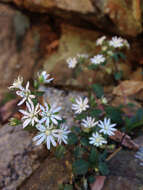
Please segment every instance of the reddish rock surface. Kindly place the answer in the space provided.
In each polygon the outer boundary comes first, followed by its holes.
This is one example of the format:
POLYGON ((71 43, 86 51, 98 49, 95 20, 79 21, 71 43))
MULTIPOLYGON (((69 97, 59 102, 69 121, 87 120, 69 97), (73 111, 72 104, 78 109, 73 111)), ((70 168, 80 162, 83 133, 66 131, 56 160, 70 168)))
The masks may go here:
POLYGON ((55 34, 49 25, 42 24, 42 23, 38 25, 31 23, 29 17, 17 10, 9 6, 4 5, 0 4, 0 23, 1 27, 0 32, 0 84, 0 95, 8 91, 8 87, 18 75, 24 76, 25 81, 31 78, 31 73, 34 74, 41 65, 40 63, 40 59, 44 51, 44 46, 45 48, 44 42, 46 45, 51 44, 51 42, 57 38, 55 34), (45 33, 47 38, 45 41, 45 33))
POLYGON ((106 1, 100 0, 71 0, 73 1, 65 0, 25 0, 21 1, 17 0, 2 0, 0 1, 7 2, 12 2, 16 4, 17 6, 25 8, 31 11, 41 12, 48 13, 50 12, 50 14, 57 15, 60 17, 67 18, 77 19, 77 17, 73 17, 74 14, 78 14, 78 18, 82 18, 80 20, 87 21, 95 26, 99 27, 98 28, 107 30, 111 32, 117 32, 118 34, 122 34, 131 36, 135 36, 142 32, 142 23, 141 16, 142 12, 141 7, 141 0, 130 0, 126 1, 122 0, 104 0, 106 1))

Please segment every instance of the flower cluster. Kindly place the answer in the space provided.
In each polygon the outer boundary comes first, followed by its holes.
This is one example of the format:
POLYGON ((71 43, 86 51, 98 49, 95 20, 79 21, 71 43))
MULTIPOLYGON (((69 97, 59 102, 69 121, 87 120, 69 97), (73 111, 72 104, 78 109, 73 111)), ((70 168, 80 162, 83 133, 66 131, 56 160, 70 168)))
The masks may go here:
MULTIPOLYGON (((113 136, 116 130, 115 128, 116 124, 111 124, 111 119, 105 117, 103 121, 102 120, 96 121, 95 118, 93 118, 89 116, 87 116, 86 119, 82 119, 81 126, 84 128, 86 128, 86 130, 82 129, 85 131, 90 132, 92 130, 94 131, 89 139, 89 143, 98 147, 104 144, 107 144, 106 136, 113 136), (87 130, 88 129, 90 130, 87 130)), ((87 97, 83 99, 80 97, 79 97, 74 101, 77 102, 72 105, 72 108, 75 112, 75 114, 79 114, 83 112, 83 111, 87 111, 87 108, 88 110, 90 106, 88 104, 88 99, 87 97)))
MULTIPOLYGON (((9 87, 9 89, 17 89, 16 94, 22 98, 22 100, 18 103, 18 107, 19 106, 25 103, 26 109, 19 109, 19 112, 23 115, 21 120, 23 124, 23 128, 25 128, 29 126, 31 126, 38 130, 38 135, 36 135, 33 139, 33 141, 36 141, 36 145, 40 145, 42 143, 46 143, 48 149, 50 149, 51 145, 56 146, 59 144, 63 143, 67 144, 68 135, 70 132, 69 127, 64 124, 59 124, 59 121, 63 120, 62 119, 62 117, 58 114, 61 109, 61 107, 57 107, 55 104, 51 105, 46 102, 44 102, 44 106, 39 103, 37 98, 36 95, 32 94, 31 90, 29 88, 29 82, 27 82, 25 89, 22 85, 23 81, 23 77, 18 77, 18 79, 13 82, 12 86, 9 87)), ((46 79, 50 76, 44 71, 40 73, 38 73, 38 79, 39 81, 40 79, 41 83, 47 83, 51 82, 54 78, 48 79, 46 79)), ((16 123, 16 119, 15 122, 13 123, 16 123)))
POLYGON ((105 57, 101 54, 99 54, 90 59, 91 63, 97 65, 98 65, 105 62, 105 57))
MULTIPOLYGON (((111 65, 111 64, 119 61, 119 58, 123 58, 125 57, 124 55, 120 50, 127 48, 128 48, 129 50, 130 46, 127 40, 120 37, 115 36, 108 40, 106 36, 102 36, 96 40, 96 46, 100 46, 100 50, 99 54, 95 55, 92 57, 86 54, 76 54, 78 55, 72 58, 68 58, 66 61, 68 65, 69 68, 74 69, 74 68, 78 70, 75 71, 75 73, 78 73, 82 71, 82 63, 84 63, 84 67, 95 69, 99 67, 102 68, 108 63, 111 65), (84 61, 87 60, 86 62, 84 61)), ((113 70, 107 67, 108 68, 104 69, 108 74, 111 74, 113 70)))
POLYGON ((104 46, 102 47, 106 50, 108 47, 106 46, 110 46, 114 48, 120 48, 125 47, 129 48, 130 46, 127 40, 120 37, 115 36, 111 38, 113 39, 109 40, 106 40, 106 36, 104 36, 100 37, 98 40, 97 38, 96 45, 99 46, 104 46))
POLYGON ((66 60, 67 63, 69 68, 73 68, 72 69, 76 67, 80 61, 84 61, 83 60, 88 58, 88 54, 77 54, 77 56, 72 58, 71 57, 66 60))

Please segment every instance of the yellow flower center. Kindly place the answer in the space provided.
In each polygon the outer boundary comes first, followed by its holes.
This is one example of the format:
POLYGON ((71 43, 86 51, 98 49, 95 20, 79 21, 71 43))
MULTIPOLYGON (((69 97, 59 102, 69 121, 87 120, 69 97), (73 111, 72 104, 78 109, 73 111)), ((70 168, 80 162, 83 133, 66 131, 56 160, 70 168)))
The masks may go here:
POLYGON ((46 130, 45 134, 48 136, 52 133, 51 132, 50 130, 46 130))

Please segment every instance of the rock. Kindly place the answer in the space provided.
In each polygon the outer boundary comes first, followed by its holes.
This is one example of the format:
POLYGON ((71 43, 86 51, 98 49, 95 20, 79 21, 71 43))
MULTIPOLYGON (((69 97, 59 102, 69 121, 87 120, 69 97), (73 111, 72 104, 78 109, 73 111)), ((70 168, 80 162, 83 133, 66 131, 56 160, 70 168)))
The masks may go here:
POLYGON ((27 182, 20 187, 19 186, 19 190, 39 190, 37 189, 46 190, 57 190, 59 189, 59 185, 65 182, 69 182, 72 173, 71 172, 71 167, 69 167, 68 160, 70 160, 70 157, 65 156, 63 161, 55 158, 50 158, 46 159, 44 163, 42 163, 40 167, 27 181, 27 182))
MULTIPOLYGON (((104 185, 104 186, 103 190, 122 190, 120 189, 127 190, 142 190, 143 188, 143 178, 142 171, 143 167, 140 163, 141 161, 137 158, 135 157, 136 153, 132 151, 126 150, 122 150, 114 156, 108 163, 110 172, 104 185)), ((133 140, 140 146, 142 146, 142 141, 143 137, 141 136, 133 140)))
MULTIPOLYGON (((35 188, 39 188, 43 190, 47 188, 52 189, 57 189, 58 187, 57 183, 61 183, 65 180, 69 181, 69 177, 71 173, 70 163, 68 162, 69 156, 65 157, 67 160, 61 160, 59 165, 59 163, 53 154, 49 157, 49 151, 42 146, 35 146, 32 142, 32 138, 34 134, 30 133, 30 132, 23 129, 22 126, 13 127, 11 126, 5 125, 2 127, 0 127, 0 187, 1 190, 16 190, 19 186, 23 189, 35 188), (25 182, 34 172, 34 177, 31 177, 26 184, 21 186, 21 184, 25 184, 25 182), (39 168, 36 173, 34 171, 39 168), (41 178, 38 177, 40 174, 41 178), (39 182, 38 178, 40 180, 40 184, 39 182), (32 187, 30 186, 32 182, 32 187), (34 182, 36 178, 36 182, 34 182)), ((54 103, 62 107, 61 115, 67 120, 66 123, 70 128, 73 124, 71 105, 70 99, 78 96, 79 95, 83 96, 83 93, 71 92, 66 92, 62 90, 58 90, 54 88, 44 88, 46 91, 45 98, 50 104, 54 103)))
POLYGON ((135 114, 140 107, 141 109, 141 105, 136 101, 132 99, 129 99, 127 96, 126 98, 122 96, 115 96, 110 103, 112 106, 117 107, 121 105, 125 105, 130 104, 134 105, 132 107, 130 106, 123 107, 122 109, 124 112, 125 113, 128 115, 130 115, 130 116, 135 114))
POLYGON ((143 184, 140 184, 140 181, 135 178, 131 178, 118 176, 109 176, 107 179, 106 184, 105 182, 103 190, 142 190, 143 188, 143 184))
POLYGON ((126 150, 122 150, 115 156, 110 160, 109 165, 110 174, 108 175, 115 176, 119 176, 132 179, 138 179, 143 186, 143 180, 142 169, 143 169, 141 165, 139 163, 139 159, 138 161, 135 157, 135 152, 126 150))
POLYGON ((74 123, 73 118, 73 110, 70 108, 72 108, 72 104, 71 99, 76 98, 79 96, 81 96, 82 97, 87 95, 87 93, 72 91, 68 91, 60 90, 53 88, 46 88, 45 95, 45 100, 46 100, 51 104, 56 104, 58 106, 62 107, 61 111, 60 112, 61 116, 65 119, 67 124, 69 127, 73 126, 74 123))
POLYGON ((132 74, 129 76, 130 80, 141 81, 143 80, 142 68, 140 67, 138 67, 136 71, 135 69, 134 73, 133 71, 132 74))
POLYGON ((69 57, 75 57, 78 53, 85 54, 90 54, 88 55, 95 54, 92 52, 96 52, 95 48, 95 44, 94 46, 96 40, 99 35, 99 33, 95 31, 91 31, 86 29, 82 29, 78 27, 74 27, 69 25, 62 25, 61 28, 61 37, 59 41, 59 47, 57 51, 50 56, 46 56, 43 60, 44 69, 48 72, 52 73, 55 79, 54 82, 56 84, 68 85, 81 86, 83 87, 91 84, 92 83, 96 82, 104 84, 108 84, 112 81, 112 77, 106 73, 106 74, 102 71, 96 71, 85 69, 83 69, 83 71, 79 73, 77 77, 74 76, 74 70, 68 68, 68 65, 66 61, 69 57))
POLYGON ((122 34, 126 34, 131 36, 135 36, 141 32, 142 31, 141 20, 141 2, 137 0, 130 0, 130 2, 122 0, 116 0, 118 1, 111 0, 107 0, 106 2, 105 0, 104 14, 106 13, 112 21, 114 24, 122 34), (127 19, 124 19, 125 18, 127 19), (124 32, 125 31, 127 32, 124 32))
MULTIPOLYGON (((40 189, 45 190, 58 190, 59 184, 66 183, 71 181, 71 155, 67 154, 65 155, 63 160, 57 160, 52 151, 50 155, 47 150, 45 150, 43 146, 37 147, 32 143, 32 135, 28 132, 23 130, 21 126, 12 127, 5 125, 0 130, 0 189, 5 190, 36 190, 40 189)), ((105 183, 103 190, 138 190, 143 188, 143 180, 142 167, 139 160, 135 157, 135 152, 127 150, 121 150, 109 161, 108 161, 110 173, 105 183)), ((71 105, 70 99, 79 96, 77 95, 83 96, 87 94, 72 91, 71 92, 57 89, 53 88, 48 88, 42 87, 40 88, 45 89, 46 93, 44 98, 50 103, 55 103, 59 106, 62 106, 63 108, 61 115, 66 119, 69 127, 73 125, 71 105)), ((134 140, 138 145, 142 146, 142 136, 141 136, 134 140)))
POLYGON ((142 81, 126 80, 124 81, 122 81, 118 86, 113 89, 113 94, 119 96, 131 96, 136 94, 140 92, 143 88, 143 83, 142 81))
POLYGON ((23 130, 22 126, 13 127, 6 125, 4 125, 0 130, 0 182, 0 189, 5 190, 16 190, 19 185, 28 177, 39 167, 40 163, 44 158, 47 154, 48 152, 44 150, 42 146, 35 146, 32 142, 32 137, 29 133, 29 132, 23 130))
MULTIPOLYGON (((72 22, 76 21, 76 19, 86 21, 101 29, 104 29, 111 32, 117 32, 115 33, 131 36, 136 36, 140 33, 142 32, 142 19, 141 15, 142 15, 141 1, 137 0, 128 0, 130 1, 119 0, 113 1, 115 0, 105 0, 107 1, 99 0, 72 0, 72 2, 68 0, 26 0, 22 1, 16 0, 9 0, 8 2, 12 2, 21 7, 23 7, 29 10, 34 11, 48 13, 62 17, 65 19, 68 19, 72 17, 72 22), (78 19, 77 17, 78 14, 78 19)), ((6 0, 2 0, 3 2, 7 2, 8 1, 6 0)))
POLYGON ((7 6, 3 5, 0 4, 0 21, 1 29, 0 42, 1 40, 0 47, 0 93, 7 91, 7 88, 13 80, 13 79, 17 77, 18 74, 24 75, 26 80, 27 79, 29 78, 31 74, 30 72, 33 68, 35 63, 36 56, 31 52, 31 48, 34 47, 34 42, 30 33, 26 33, 30 26, 30 23, 27 17, 18 11, 15 10, 7 6), (26 71, 28 70, 29 72, 26 71))
POLYGON ((0 4, 0 26, 1 24, 0 39, 1 43, 0 44, 0 94, 2 94, 8 91, 7 87, 9 86, 18 75, 20 75, 24 76, 24 79, 27 80, 31 77, 31 73, 34 73, 41 66, 40 64, 40 60, 41 54, 43 54, 44 49, 42 49, 46 46, 42 45, 46 42, 47 44, 46 45, 50 44, 53 39, 54 38, 55 38, 54 32, 52 32, 51 27, 47 25, 46 27, 41 21, 41 25, 33 24, 31 23, 29 18, 28 16, 13 8, 12 7, 0 4), (47 37, 51 40, 44 40, 45 38, 44 30, 47 35, 47 37), (40 39, 45 41, 41 43, 40 39), (40 50, 39 52, 39 48, 40 46, 40 50), (50 32, 50 37, 49 35, 50 32))

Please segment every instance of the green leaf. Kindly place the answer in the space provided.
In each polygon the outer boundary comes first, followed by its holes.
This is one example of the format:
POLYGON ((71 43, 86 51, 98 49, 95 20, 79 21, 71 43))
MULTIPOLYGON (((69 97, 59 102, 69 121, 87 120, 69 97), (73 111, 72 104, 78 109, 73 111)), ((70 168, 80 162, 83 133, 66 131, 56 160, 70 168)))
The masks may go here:
POLYGON ((68 137, 68 144, 71 145, 76 144, 78 142, 78 138, 76 134, 72 133, 70 133, 68 137))
POLYGON ((34 95, 39 96, 43 96, 45 92, 41 91, 36 91, 35 90, 34 95))
POLYGON ((91 164, 96 164, 97 162, 97 156, 98 156, 95 148, 92 148, 89 156, 89 162, 93 163, 91 164))
POLYGON ((95 117, 97 118, 101 115, 102 111, 98 109, 95 109, 90 111, 90 116, 95 117))
POLYGON ((38 101, 35 97, 33 100, 32 98, 32 101, 35 107, 38 103, 38 101))
POLYGON ((64 190, 64 185, 63 184, 59 184, 58 189, 59 190, 64 190))
POLYGON ((13 117, 9 119, 9 122, 10 126, 16 126, 20 124, 22 124, 21 120, 20 120, 16 118, 13 117))
POLYGON ((36 80, 34 80, 34 88, 37 89, 39 88, 39 82, 36 80))
POLYGON ((104 152, 99 154, 99 162, 105 161, 105 160, 107 157, 107 150, 104 150, 104 152))
POLYGON ((139 108, 136 113, 135 116, 134 116, 131 118, 125 118, 126 126, 126 130, 129 131, 133 130, 134 129, 143 125, 143 109, 141 108, 139 108))
POLYGON ((81 130, 79 126, 74 126, 70 129, 77 134, 81 133, 81 130))
POLYGON ((122 114, 123 114, 121 110, 119 108, 111 107, 113 106, 109 106, 105 108, 105 109, 107 116, 107 117, 111 118, 112 121, 116 123, 121 125, 122 124, 123 124, 122 114))
POLYGON ((115 61, 118 62, 119 59, 118 54, 119 53, 114 53, 113 56, 112 56, 115 61))
POLYGON ((82 159, 78 159, 80 160, 76 160, 73 164, 73 170, 75 174, 80 175, 85 175, 87 172, 89 167, 89 163, 86 161, 82 159))
POLYGON ((74 156, 77 158, 81 158, 84 153, 85 149, 84 151, 84 148, 78 147, 76 147, 74 151, 74 156))
POLYGON ((123 71, 118 71, 120 72, 116 72, 114 75, 115 80, 120 80, 121 79, 123 75, 123 71))
POLYGON ((60 159, 62 159, 63 158, 66 151, 65 147, 61 145, 57 147, 55 153, 56 157, 60 159))
POLYGON ((82 114, 78 114, 75 119, 77 120, 81 120, 85 118, 87 115, 86 113, 80 113, 82 114))
POLYGON ((87 138, 83 137, 82 137, 80 141, 81 145, 85 146, 89 146, 89 142, 87 138))
POLYGON ((87 178, 89 183, 91 184, 94 183, 95 179, 95 176, 91 176, 93 175, 90 176, 87 178))
POLYGON ((73 186, 69 184, 66 184, 64 188, 64 190, 73 190, 73 186))
POLYGON ((109 174, 109 170, 107 164, 104 162, 100 162, 99 165, 99 171, 100 171, 102 175, 108 175, 109 174))
POLYGON ((97 97, 100 98, 104 95, 104 89, 101 85, 97 84, 93 84, 92 87, 93 91, 95 92, 97 97))
POLYGON ((97 65, 92 64, 88 66, 88 69, 91 70, 99 68, 99 66, 97 65))
POLYGON ((122 52, 118 52, 118 54, 120 57, 121 58, 124 60, 126 60, 126 57, 122 52))

